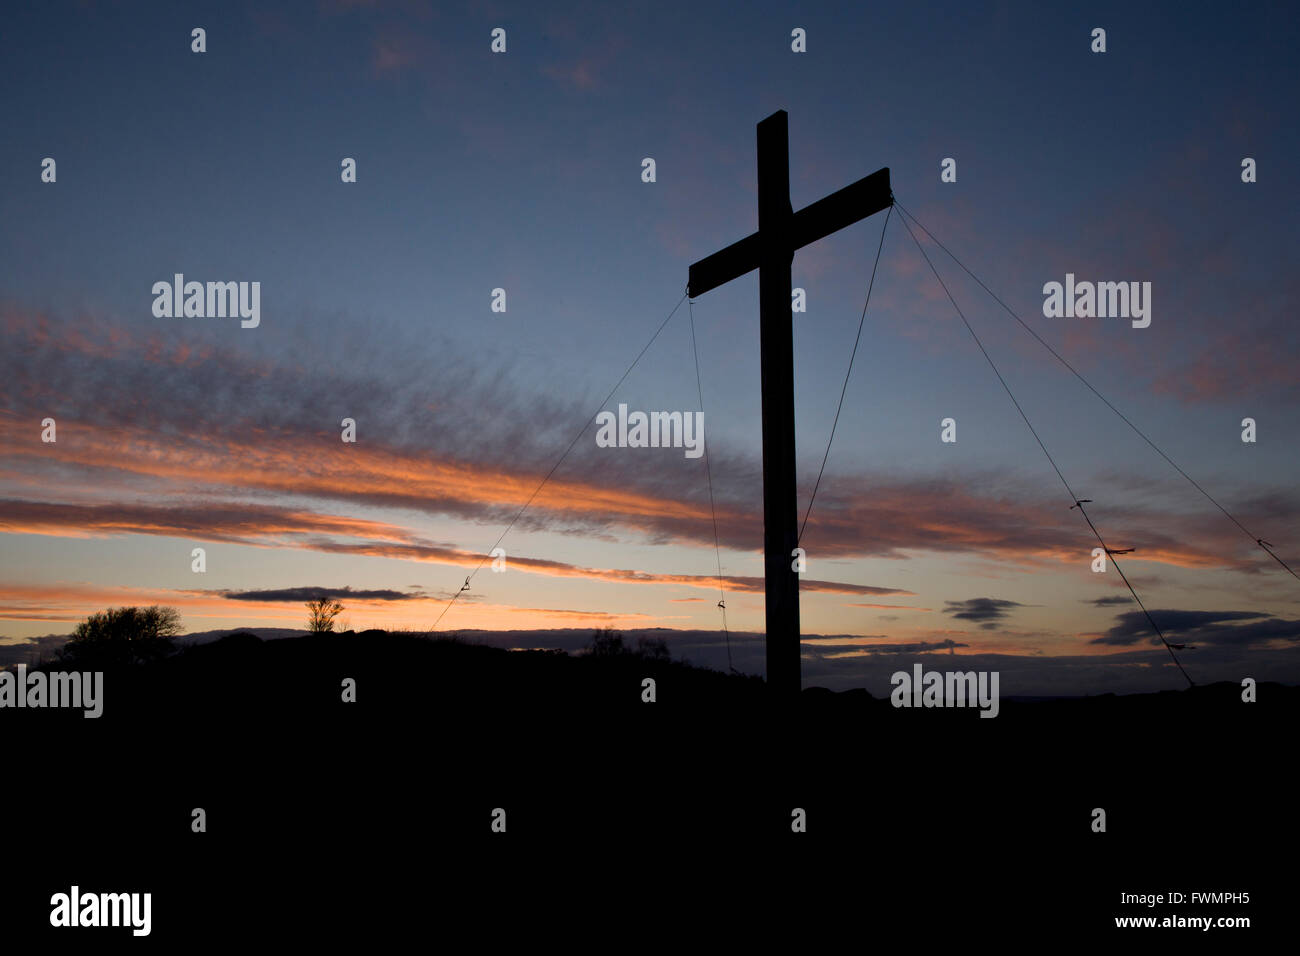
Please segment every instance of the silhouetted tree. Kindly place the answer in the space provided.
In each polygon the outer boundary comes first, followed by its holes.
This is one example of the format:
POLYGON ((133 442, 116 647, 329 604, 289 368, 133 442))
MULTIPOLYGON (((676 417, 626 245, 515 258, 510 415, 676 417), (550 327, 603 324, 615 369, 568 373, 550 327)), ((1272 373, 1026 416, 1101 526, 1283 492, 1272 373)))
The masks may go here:
POLYGON ((174 651, 172 638, 181 632, 180 615, 176 608, 156 605, 145 608, 133 607, 112 608, 92 614, 77 626, 69 642, 58 655, 60 661, 85 669, 125 666, 159 660, 174 651))
POLYGON ((623 634, 611 628, 607 627, 595 631, 591 641, 586 650, 587 655, 604 657, 628 655, 632 651, 625 645, 623 634))
POLYGON ((308 630, 312 633, 328 633, 334 631, 335 619, 344 609, 343 605, 336 600, 328 597, 323 597, 306 603, 309 612, 308 623, 308 630))

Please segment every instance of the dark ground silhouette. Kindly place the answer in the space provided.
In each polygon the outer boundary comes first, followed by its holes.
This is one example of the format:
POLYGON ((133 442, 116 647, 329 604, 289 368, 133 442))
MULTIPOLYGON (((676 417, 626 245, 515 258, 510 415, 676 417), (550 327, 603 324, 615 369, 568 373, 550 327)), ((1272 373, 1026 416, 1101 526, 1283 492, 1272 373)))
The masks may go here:
MULTIPOLYGON (((811 945, 833 926, 860 941, 878 937, 885 921, 920 931, 934 919, 999 937, 1043 926, 1055 934, 1115 936, 1112 915, 1148 915, 1117 906, 1119 893, 1159 888, 1255 890, 1246 913, 1262 918, 1269 901, 1264 860, 1295 837, 1284 784, 1300 689, 1261 683, 1254 705, 1228 684, 1148 695, 1026 702, 1003 699, 997 719, 979 719, 976 710, 903 710, 861 691, 805 690, 795 706, 773 707, 761 681, 628 654, 585 656, 495 648, 374 631, 265 641, 244 633, 105 675, 104 717, 86 721, 79 712, 7 711, 2 715, 10 769, 5 786, 21 790, 24 812, 6 821, 11 851, 27 861, 24 879, 6 891, 25 913, 48 912, 48 896, 70 885, 151 889, 157 939, 244 935, 244 927, 290 919, 308 939, 362 938, 427 911, 429 928, 468 920, 486 939, 506 928, 490 915, 499 908, 586 906, 585 926, 619 924, 608 945, 689 909, 749 933, 778 918, 811 945), (507 834, 492 834, 489 814, 498 806, 507 811, 507 834), (208 833, 190 832, 194 807, 206 809, 208 833), (807 811, 808 833, 791 833, 791 811, 807 811), (1090 831, 1095 807, 1107 812, 1107 833, 1090 831), (656 679, 656 703, 641 701, 644 677, 656 679), (342 702, 343 679, 356 680, 356 703, 342 702), (775 874, 788 888, 772 897, 775 874)), ((932 669, 960 668, 960 658, 920 658, 932 669)))

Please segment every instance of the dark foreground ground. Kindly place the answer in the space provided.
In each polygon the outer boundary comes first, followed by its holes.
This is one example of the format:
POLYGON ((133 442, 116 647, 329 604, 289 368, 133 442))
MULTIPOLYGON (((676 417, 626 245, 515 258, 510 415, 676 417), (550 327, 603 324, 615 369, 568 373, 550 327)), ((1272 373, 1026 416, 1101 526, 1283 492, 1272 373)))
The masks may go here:
MULTIPOLYGON (((864 694, 806 690, 795 707, 772 707, 760 681, 649 661, 522 653, 371 633, 265 642, 233 637, 106 680, 104 717, 46 711, 0 711, 4 769, 0 776, 0 939, 84 952, 123 948, 176 952, 220 942, 364 952, 663 947, 821 951, 895 941, 917 952, 1095 941, 1125 949, 1240 948, 1292 937, 1295 924, 1295 736, 1300 690, 1262 683, 1257 704, 1245 704, 1233 684, 1133 697, 1026 703, 1004 701, 996 720, 957 710, 902 710, 864 694), (126 929, 50 929, 50 896, 76 883, 85 891, 152 892, 152 934, 134 939, 126 929), (1115 928, 1115 916, 1249 916, 1251 929, 1115 928), (1120 893, 1185 893, 1180 905, 1121 905, 1120 893), (1191 904, 1192 892, 1248 892, 1249 903, 1191 904), (641 680, 657 679, 657 702, 642 703, 641 680), (191 832, 192 810, 206 810, 207 833, 191 832), (357 702, 341 702, 343 679, 357 681, 357 702), (795 807, 806 811, 807 832, 790 830, 795 807), (1092 832, 1093 809, 1106 812, 1106 833, 1092 832), (495 808, 505 810, 506 833, 491 832, 495 808)), ((928 658, 927 669, 960 666, 960 658, 928 658)))

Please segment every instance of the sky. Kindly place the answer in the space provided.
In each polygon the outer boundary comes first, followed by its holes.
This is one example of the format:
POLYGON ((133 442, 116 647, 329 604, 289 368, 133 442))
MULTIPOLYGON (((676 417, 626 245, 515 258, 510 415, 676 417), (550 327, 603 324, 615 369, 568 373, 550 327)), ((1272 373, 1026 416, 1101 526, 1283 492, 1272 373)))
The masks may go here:
MULTIPOLYGON (((24 647, 110 605, 175 605, 187 630, 304 626, 307 596, 338 594, 345 626, 456 632, 672 628, 704 663, 720 662, 719 562, 729 628, 762 638, 763 616, 758 274, 752 273, 684 304, 687 266, 757 229, 754 124, 781 108, 789 113, 791 203, 796 210, 886 165, 897 200, 1239 522, 1300 568, 1295 219, 1299 13, 1290 5, 1110 4, 449 4, 334 0, 296 4, 45 4, 8 13, 0 44, 0 172, 0 644, 24 647), (718 549, 704 461, 676 448, 599 447, 590 419, 601 408, 695 412, 702 396, 718 549), (1151 282, 1150 320, 1044 316, 1044 285, 1076 280, 1151 282), (153 286, 180 273, 190 282, 259 282, 260 319, 155 315, 153 286), (672 317, 606 406, 603 400, 669 313, 672 317), (487 556, 507 527, 503 573, 487 556), (940 181, 943 159, 956 160, 956 182, 940 181), (1257 181, 1242 182, 1243 158, 1256 160, 1257 181), (191 50, 193 28, 205 29, 206 52, 191 50)), ((883 227, 883 251, 829 459, 805 533, 801 599, 806 682, 874 687, 899 659, 999 660, 1022 677, 1002 694, 1179 688, 1183 682, 1114 568, 1093 572, 1093 535, 895 213, 875 215, 796 252, 791 275, 808 307, 793 314, 800 516, 825 453, 883 227), (952 417, 957 441, 941 442, 940 420, 952 417)), ((1300 680, 1300 586, 919 232, 933 261, 1053 458, 1122 562, 1125 572, 1195 680, 1300 680)))

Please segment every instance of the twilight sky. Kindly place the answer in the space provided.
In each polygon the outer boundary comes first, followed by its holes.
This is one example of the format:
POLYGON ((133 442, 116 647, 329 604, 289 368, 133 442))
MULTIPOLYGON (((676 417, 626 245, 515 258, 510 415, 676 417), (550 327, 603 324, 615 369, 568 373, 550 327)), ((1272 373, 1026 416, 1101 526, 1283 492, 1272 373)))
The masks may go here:
MULTIPOLYGON (((175 604, 188 629, 301 626, 309 589, 343 591, 350 626, 426 629, 684 292, 688 265, 756 229, 754 124, 779 108, 789 111, 792 203, 797 209, 885 165, 898 200, 1239 520, 1300 565, 1295 215, 1300 14, 1287 5, 959 4, 469 4, 331 0, 313 4, 52 4, 9 12, 0 39, 4 136, 0 141, 0 644, 68 630, 87 613, 115 604, 175 604), (1151 326, 1110 318, 1044 318, 1042 286, 1072 273, 1080 280, 1152 282, 1151 326), (260 281, 261 319, 154 317, 152 286, 179 273, 191 281, 260 281), (1258 183, 1241 182, 1242 157, 1258 161, 1258 183), (489 52, 493 27, 507 30, 507 53, 489 52), (191 28, 207 30, 207 53, 191 53, 191 28), (1092 28, 1106 28, 1107 53, 1090 52, 1092 28), (356 158, 357 183, 340 182, 342 158, 356 158), (957 182, 939 182, 944 157, 957 159, 957 182), (1241 442, 1242 418, 1257 420, 1258 442, 1241 442), (806 29, 808 53, 790 51, 793 28, 806 29), (356 444, 341 442, 341 419, 356 420, 356 444), (642 158, 655 158, 657 182, 641 182, 642 158), (206 573, 191 571, 192 548, 206 549, 206 573), (56 159, 57 182, 41 182, 43 158, 56 159), (490 311, 495 287, 507 290, 507 312, 490 311), (57 442, 42 442, 42 419, 56 419, 57 442)), ((873 685, 912 646, 983 655, 1086 662, 1057 692, 1182 686, 1114 573, 1089 570, 1095 541, 894 214, 828 468, 806 533, 801 615, 809 653, 838 686, 873 685), (940 419, 957 419, 957 443, 940 443, 940 419)), ((1122 565, 1169 637, 1194 644, 1182 659, 1194 679, 1300 680, 1300 581, 1288 576, 941 254, 930 253, 1066 476, 1113 547, 1137 548, 1122 565)), ((439 629, 673 628, 700 634, 721 626, 704 462, 677 449, 598 448, 590 427, 504 542, 509 570, 479 573, 439 629)), ((758 280, 752 273, 694 301, 730 626, 763 630, 758 280)), ((809 310, 794 316, 801 514, 825 448, 885 214, 800 250, 792 268, 809 310)), ((690 412, 699 408, 685 304, 607 407, 690 412)))

